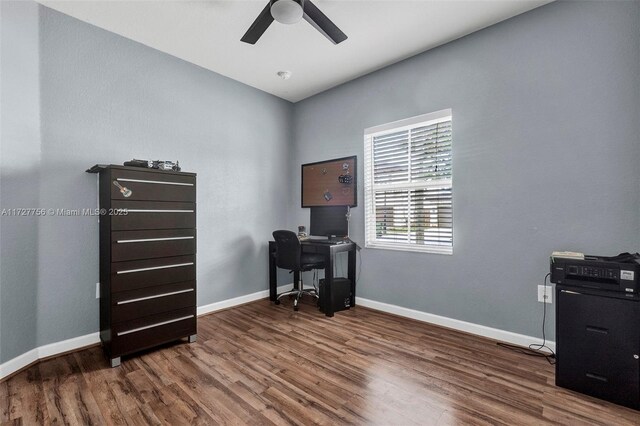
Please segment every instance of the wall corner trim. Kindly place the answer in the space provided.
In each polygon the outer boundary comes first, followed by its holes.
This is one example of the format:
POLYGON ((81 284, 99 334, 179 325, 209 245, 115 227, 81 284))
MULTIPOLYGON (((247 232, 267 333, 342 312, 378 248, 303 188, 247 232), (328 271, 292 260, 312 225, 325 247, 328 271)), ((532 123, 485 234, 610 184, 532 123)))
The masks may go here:
MULTIPOLYGON (((525 347, 531 344, 542 344, 542 339, 512 332, 446 317, 376 301, 358 297, 356 299, 357 305, 408 318, 476 335, 499 341, 505 342, 525 347)), ((545 344, 555 352, 556 348, 556 342, 547 340, 545 344)))

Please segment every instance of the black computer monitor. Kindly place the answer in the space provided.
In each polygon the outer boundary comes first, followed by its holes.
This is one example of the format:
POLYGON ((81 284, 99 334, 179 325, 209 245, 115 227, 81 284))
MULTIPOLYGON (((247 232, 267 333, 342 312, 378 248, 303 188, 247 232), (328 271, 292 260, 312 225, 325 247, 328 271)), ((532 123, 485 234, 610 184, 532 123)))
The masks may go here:
POLYGON ((314 236, 341 237, 348 236, 348 221, 347 216, 348 210, 348 206, 324 206, 322 207, 311 207, 310 220, 310 235, 314 236))

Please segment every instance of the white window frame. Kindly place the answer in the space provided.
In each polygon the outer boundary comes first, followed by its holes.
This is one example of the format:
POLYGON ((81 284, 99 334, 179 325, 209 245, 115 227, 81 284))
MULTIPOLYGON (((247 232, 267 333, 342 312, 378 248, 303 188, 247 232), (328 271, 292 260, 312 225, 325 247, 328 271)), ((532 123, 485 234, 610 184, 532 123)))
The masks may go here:
MULTIPOLYGON (((365 247, 369 248, 453 255, 453 238, 451 246, 427 245, 422 245, 410 243, 376 240, 376 229, 375 218, 371 220, 372 215, 375 216, 375 192, 381 190, 405 189, 405 190, 449 187, 453 190, 453 183, 452 178, 427 181, 375 184, 373 166, 373 141, 374 137, 419 127, 432 125, 441 122, 452 121, 452 109, 446 109, 435 112, 421 115, 365 129, 364 134, 364 173, 365 223, 365 247)), ((453 237, 453 222, 452 224, 452 239, 453 237)))

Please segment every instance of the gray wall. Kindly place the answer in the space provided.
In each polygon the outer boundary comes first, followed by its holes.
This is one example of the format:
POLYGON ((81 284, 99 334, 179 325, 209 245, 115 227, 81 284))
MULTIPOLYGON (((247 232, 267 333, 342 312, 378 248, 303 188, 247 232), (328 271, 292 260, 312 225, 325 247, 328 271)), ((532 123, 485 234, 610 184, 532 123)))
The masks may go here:
MULTIPOLYGON (((364 128, 446 108, 453 109, 454 252, 452 256, 367 249, 363 250, 359 295, 374 300, 524 334, 541 336, 542 304, 538 303, 536 288, 548 271, 548 257, 552 250, 571 250, 608 255, 639 250, 640 78, 640 2, 557 2, 540 8, 356 80, 296 104, 294 115, 295 164, 357 154, 362 177, 364 128)), ((360 205, 353 210, 352 238, 364 243, 362 178, 359 180, 360 205)), ((291 208, 298 212, 290 226, 308 223, 308 209, 301 209, 298 190, 291 208)), ((546 333, 553 338, 553 312, 546 333)))
MULTIPOLYGON (((363 249, 359 294, 367 298, 530 335, 539 335, 541 306, 536 300, 536 288, 547 270, 547 255, 556 248, 607 254, 638 249, 639 220, 640 106, 640 4, 629 2, 559 2, 538 9, 341 86, 292 106, 287 102, 35 4, 2 2, 2 107, 0 207, 88 208, 96 206, 96 177, 83 172, 94 163, 119 163, 132 157, 179 159, 186 170, 198 172, 198 252, 199 306, 267 288, 265 242, 273 229, 308 224, 308 209, 299 209, 299 164, 357 153, 362 177, 363 128, 449 107, 454 113, 455 253, 451 256, 363 249)), ((36 347, 98 330, 98 304, 94 293, 98 275, 98 232, 96 218, 43 217, 39 218, 2 218, 0 224, 0 363, 36 347)), ((363 242, 362 183, 360 179, 360 206, 353 210, 352 237, 363 242)))
MULTIPOLYGON (((0 65, 0 209, 37 206, 39 195, 38 181, 40 162, 39 35, 38 18, 38 6, 32 2, 4 2, 0 3, 1 26, 0 65)), ((35 347, 37 324, 38 240, 38 220, 34 217, 0 216, 0 362, 10 359, 35 347)))
MULTIPOLYGON (((184 170, 198 172, 198 306, 268 289, 266 242, 274 229, 287 226, 291 201, 289 176, 284 172, 292 164, 291 137, 292 104, 214 73, 43 7, 39 7, 40 127, 39 160, 23 173, 2 165, 2 207, 87 208, 97 207, 96 176, 84 171, 94 163, 117 163, 133 158, 178 159, 184 170)), ((98 280, 98 225, 96 217, 46 217, 35 220, 13 219, 2 231, 3 266, 2 287, 3 361, 34 347, 98 331, 98 302, 95 297, 95 284, 98 280), (11 240, 5 240, 5 233, 22 240, 28 254, 19 253, 11 240), (4 335, 20 336, 28 325, 30 343, 20 344, 4 335), (24 316, 34 317, 37 311, 37 337, 31 324, 20 321, 24 316), (4 321, 17 310, 21 313, 15 321, 4 321), (29 230, 12 230, 13 223, 29 230)), ((21 79, 3 95, 3 108, 9 109, 18 104, 18 94, 25 90, 31 95, 38 83, 21 79)), ((18 138, 3 140, 2 149, 22 149, 18 138)), ((21 48, 32 53, 39 47, 37 41, 21 48)), ((22 19, 8 15, 7 22, 21 26, 22 19)), ((9 62, 3 55, 3 76, 9 62)), ((11 42, 26 42, 12 35, 11 42)))

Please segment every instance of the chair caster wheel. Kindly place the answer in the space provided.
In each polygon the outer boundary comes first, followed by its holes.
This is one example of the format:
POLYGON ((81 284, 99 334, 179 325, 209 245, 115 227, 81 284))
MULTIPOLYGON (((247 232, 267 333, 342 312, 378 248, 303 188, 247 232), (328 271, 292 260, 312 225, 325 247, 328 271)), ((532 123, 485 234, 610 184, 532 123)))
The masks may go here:
POLYGON ((294 311, 298 311, 299 310, 298 299, 295 299, 294 302, 294 311))
POLYGON ((299 311, 299 307, 298 306, 294 306, 294 311, 299 311))
POLYGON ((276 305, 280 305, 280 300, 278 299, 274 302, 275 304, 276 305))

